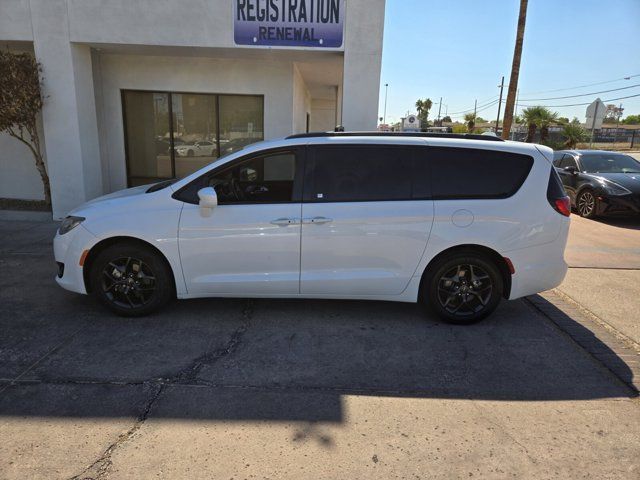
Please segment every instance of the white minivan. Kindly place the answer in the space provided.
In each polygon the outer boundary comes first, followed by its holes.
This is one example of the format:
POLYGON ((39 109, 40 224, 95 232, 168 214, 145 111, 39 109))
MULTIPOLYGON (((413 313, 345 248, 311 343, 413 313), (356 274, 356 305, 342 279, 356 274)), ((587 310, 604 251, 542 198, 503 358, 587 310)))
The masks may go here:
POLYGON ((560 285, 568 269, 563 257, 569 228, 570 202, 552 165, 553 153, 548 147, 501 140, 497 137, 470 135, 368 133, 347 132, 294 135, 281 140, 258 143, 220 159, 183 179, 132 188, 101 197, 76 208, 62 223, 53 243, 58 267, 57 283, 68 290, 94 296, 120 315, 135 316, 151 313, 173 298, 228 297, 359 299, 422 303, 448 322, 468 324, 485 317, 495 309, 502 298, 515 299, 560 285))

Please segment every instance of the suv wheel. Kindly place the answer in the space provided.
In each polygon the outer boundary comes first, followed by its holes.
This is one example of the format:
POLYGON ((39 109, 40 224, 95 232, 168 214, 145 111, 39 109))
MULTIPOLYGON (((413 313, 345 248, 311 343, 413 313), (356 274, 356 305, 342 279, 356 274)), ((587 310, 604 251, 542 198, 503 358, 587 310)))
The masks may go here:
POLYGON ((132 242, 123 242, 108 247, 99 254, 92 263, 90 274, 92 293, 100 301, 117 314, 123 316, 141 316, 146 315, 158 309, 174 297, 174 288, 170 269, 159 255, 148 247, 132 242))
POLYGON ((458 252, 443 257, 436 262, 430 269, 422 284, 421 300, 423 304, 445 321, 456 324, 472 324, 486 317, 495 310, 501 299, 503 291, 503 283, 501 274, 498 268, 492 260, 481 254, 473 252, 458 252))
POLYGON ((582 217, 591 219, 596 216, 597 208, 597 200, 592 190, 584 190, 578 195, 576 203, 576 207, 578 212, 582 217))

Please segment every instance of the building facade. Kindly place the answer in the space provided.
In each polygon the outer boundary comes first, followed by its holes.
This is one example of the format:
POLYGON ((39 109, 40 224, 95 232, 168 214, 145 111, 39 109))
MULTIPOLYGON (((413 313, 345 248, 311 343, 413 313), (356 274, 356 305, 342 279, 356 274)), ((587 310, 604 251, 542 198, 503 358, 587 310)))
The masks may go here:
MULTIPOLYGON (((252 142, 308 131, 329 130, 340 124, 351 131, 376 129, 385 0, 0 0, 0 44, 2 48, 33 53, 42 66, 44 104, 41 121, 41 133, 51 185, 54 218, 59 218, 84 201, 119 189, 188 174, 224 154, 252 142)), ((6 135, 0 135, 0 198, 43 199, 41 181, 26 147, 6 135)))

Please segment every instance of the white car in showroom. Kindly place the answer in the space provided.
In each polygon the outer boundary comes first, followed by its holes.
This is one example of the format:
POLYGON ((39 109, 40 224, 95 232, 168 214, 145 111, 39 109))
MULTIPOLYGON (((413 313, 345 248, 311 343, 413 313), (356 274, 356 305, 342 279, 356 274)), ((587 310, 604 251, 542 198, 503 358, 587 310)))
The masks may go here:
POLYGON ((468 135, 361 133, 295 134, 285 139, 254 144, 218 160, 183 179, 128 189, 95 199, 73 210, 60 227, 54 241, 59 285, 71 291, 94 296, 118 314, 132 316, 148 314, 174 298, 218 297, 319 298, 420 302, 449 322, 468 324, 484 318, 495 309, 502 298, 515 299, 560 285, 568 269, 563 257, 569 226, 570 204, 552 163, 553 150, 542 146, 500 140, 495 137, 468 135))
POLYGON ((213 142, 205 140, 194 142, 188 143, 184 143, 175 147, 175 151, 178 156, 186 157, 201 156, 214 156, 217 149, 216 144, 213 142))

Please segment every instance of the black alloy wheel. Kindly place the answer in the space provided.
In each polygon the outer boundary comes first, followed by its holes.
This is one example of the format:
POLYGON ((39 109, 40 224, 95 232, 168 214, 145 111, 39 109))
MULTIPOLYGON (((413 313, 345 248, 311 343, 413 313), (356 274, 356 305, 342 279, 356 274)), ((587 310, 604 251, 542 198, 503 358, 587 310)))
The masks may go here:
POLYGON ((163 257, 151 248, 141 243, 128 241, 109 246, 99 253, 91 263, 90 278, 92 294, 115 313, 122 316, 141 316, 146 315, 158 309, 175 296, 175 291, 171 269, 163 257))
POLYGON ((471 251, 448 255, 439 259, 430 268, 423 282, 421 297, 423 303, 432 311, 447 322, 457 324, 471 324, 484 318, 494 311, 502 298, 503 288, 503 279, 499 269, 491 259, 481 253, 471 251))
POLYGON ((438 300, 442 308, 451 314, 462 317, 472 315, 480 311, 487 305, 491 298, 493 287, 490 276, 479 266, 471 264, 460 264, 453 267, 442 275, 438 281, 438 300))
POLYGON ((114 304, 126 309, 133 309, 142 307, 150 302, 155 292, 156 285, 154 273, 148 265, 138 258, 126 257, 111 260, 104 268, 102 274, 102 290, 106 297, 114 304))

